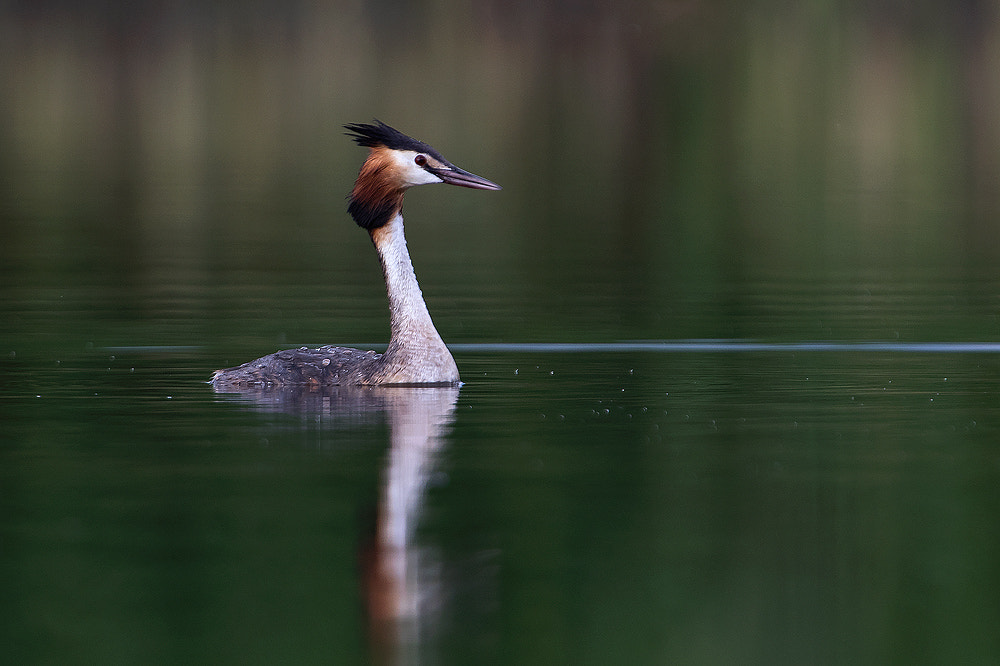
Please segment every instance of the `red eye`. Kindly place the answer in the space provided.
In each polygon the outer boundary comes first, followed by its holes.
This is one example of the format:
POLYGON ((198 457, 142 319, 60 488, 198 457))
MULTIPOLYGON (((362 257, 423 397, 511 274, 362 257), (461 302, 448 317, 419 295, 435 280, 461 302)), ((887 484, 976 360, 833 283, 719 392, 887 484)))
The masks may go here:
POLYGON ((417 165, 421 167, 426 166, 427 162, 426 156, 422 154, 419 154, 415 156, 414 160, 417 165))

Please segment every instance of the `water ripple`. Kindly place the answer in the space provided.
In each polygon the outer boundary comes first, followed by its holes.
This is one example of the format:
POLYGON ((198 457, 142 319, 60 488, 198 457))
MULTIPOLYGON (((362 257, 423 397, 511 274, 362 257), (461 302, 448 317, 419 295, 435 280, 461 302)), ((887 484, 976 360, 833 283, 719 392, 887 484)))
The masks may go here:
POLYGON ((938 353, 1000 353, 1000 342, 886 342, 872 341, 850 342, 825 341, 765 342, 746 340, 710 340, 643 340, 606 343, 473 343, 449 345, 452 350, 458 352, 520 352, 543 353, 648 352, 671 353, 693 352, 708 353, 782 352, 853 352, 938 353))

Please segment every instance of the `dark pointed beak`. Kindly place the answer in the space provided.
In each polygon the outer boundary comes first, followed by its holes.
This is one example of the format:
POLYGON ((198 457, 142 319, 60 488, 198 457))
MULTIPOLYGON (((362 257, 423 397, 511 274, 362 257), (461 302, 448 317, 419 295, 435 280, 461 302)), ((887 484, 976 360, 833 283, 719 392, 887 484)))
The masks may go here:
POLYGON ((453 164, 447 167, 427 169, 448 184, 476 189, 489 190, 502 190, 500 186, 486 179, 454 166, 453 164))

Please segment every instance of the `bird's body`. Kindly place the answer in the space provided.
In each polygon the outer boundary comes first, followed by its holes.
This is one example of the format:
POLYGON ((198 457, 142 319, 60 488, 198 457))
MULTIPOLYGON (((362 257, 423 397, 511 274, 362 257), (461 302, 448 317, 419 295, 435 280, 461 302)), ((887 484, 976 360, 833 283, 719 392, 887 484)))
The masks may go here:
POLYGON ((406 244, 401 209, 405 189, 417 185, 441 182, 479 189, 498 190, 500 186, 453 166, 431 147, 379 122, 375 125, 347 125, 357 143, 371 149, 351 193, 348 211, 359 225, 368 230, 381 262, 389 303, 391 336, 385 353, 330 346, 280 351, 236 367, 215 371, 211 383, 217 388, 307 385, 452 384, 459 382, 457 365, 433 324, 416 279, 406 244))

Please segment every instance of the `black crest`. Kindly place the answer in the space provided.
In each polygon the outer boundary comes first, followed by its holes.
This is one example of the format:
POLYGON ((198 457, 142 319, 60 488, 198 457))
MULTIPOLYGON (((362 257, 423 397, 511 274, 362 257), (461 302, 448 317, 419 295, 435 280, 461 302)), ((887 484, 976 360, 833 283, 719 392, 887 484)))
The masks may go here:
POLYGON ((428 154, 443 162, 447 161, 432 147, 425 143, 408 136, 375 118, 374 124, 348 124, 343 126, 349 131, 345 135, 352 137, 358 145, 366 147, 377 147, 382 146, 394 150, 410 150, 428 154))

